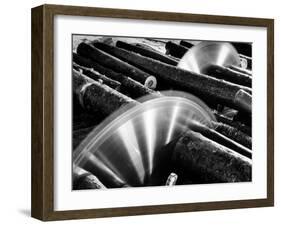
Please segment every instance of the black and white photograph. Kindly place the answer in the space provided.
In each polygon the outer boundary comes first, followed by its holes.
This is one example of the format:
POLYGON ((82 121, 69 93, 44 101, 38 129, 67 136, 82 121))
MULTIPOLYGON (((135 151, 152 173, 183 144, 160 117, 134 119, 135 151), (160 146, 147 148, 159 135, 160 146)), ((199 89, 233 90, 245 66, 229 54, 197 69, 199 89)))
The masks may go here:
POLYGON ((72 147, 72 190, 122 188, 156 186, 171 186, 200 184, 252 182, 252 75, 252 43, 241 42, 170 39, 142 37, 101 36, 85 34, 72 34, 72 147))

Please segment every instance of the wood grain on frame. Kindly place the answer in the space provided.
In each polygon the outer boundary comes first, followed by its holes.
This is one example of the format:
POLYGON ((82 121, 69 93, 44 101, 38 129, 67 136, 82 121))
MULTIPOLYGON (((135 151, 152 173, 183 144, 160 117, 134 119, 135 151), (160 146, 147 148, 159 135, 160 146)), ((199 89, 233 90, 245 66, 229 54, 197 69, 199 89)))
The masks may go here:
POLYGON ((56 220, 90 218, 120 216, 180 212, 225 209, 242 208, 272 206, 274 202, 274 112, 274 21, 270 19, 253 18, 222 16, 216 16, 193 14, 175 13, 129 10, 69 6, 51 5, 43 5, 32 9, 32 121, 32 207, 31 212, 33 217, 43 220, 56 220), (231 201, 179 204, 114 208, 83 210, 59 211, 54 211, 54 189, 53 134, 54 123, 53 116, 53 101, 54 89, 53 78, 54 74, 53 69, 53 38, 54 26, 53 28, 54 15, 87 16, 151 20, 204 23, 213 24, 235 25, 248 26, 258 26, 267 28, 267 105, 267 198, 263 199, 231 201))

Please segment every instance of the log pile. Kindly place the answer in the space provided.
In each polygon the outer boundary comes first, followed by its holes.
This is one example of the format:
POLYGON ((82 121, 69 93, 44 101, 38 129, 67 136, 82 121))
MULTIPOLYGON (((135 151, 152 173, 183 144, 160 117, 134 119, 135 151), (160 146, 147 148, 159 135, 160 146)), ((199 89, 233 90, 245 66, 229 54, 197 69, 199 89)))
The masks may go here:
MULTIPOLYGON (((227 68, 215 65, 210 66, 206 74, 199 74, 178 68, 178 60, 191 48, 196 44, 185 40, 176 41, 161 41, 164 52, 148 47, 141 42, 135 43, 116 38, 113 42, 109 43, 101 40, 89 41, 81 41, 73 53, 73 110, 74 114, 73 135, 73 144, 75 149, 88 133, 105 118, 121 107, 128 104, 134 106, 139 104, 138 98, 147 95, 162 96, 161 91, 168 89, 185 91, 202 99, 213 111, 217 121, 212 122, 213 127, 208 127, 198 123, 193 124, 187 131, 167 146, 172 150, 171 165, 173 170, 167 180, 166 185, 197 183, 235 182, 244 181, 251 181, 252 148, 251 125, 252 110, 251 105, 252 81, 250 49, 248 45, 244 48, 239 43, 234 45, 247 64, 245 68, 231 66, 227 68)), ((96 189, 105 188, 102 182, 95 176, 83 169, 75 167, 74 176, 74 189, 96 189)), ((158 40, 151 39, 150 44, 158 40)))

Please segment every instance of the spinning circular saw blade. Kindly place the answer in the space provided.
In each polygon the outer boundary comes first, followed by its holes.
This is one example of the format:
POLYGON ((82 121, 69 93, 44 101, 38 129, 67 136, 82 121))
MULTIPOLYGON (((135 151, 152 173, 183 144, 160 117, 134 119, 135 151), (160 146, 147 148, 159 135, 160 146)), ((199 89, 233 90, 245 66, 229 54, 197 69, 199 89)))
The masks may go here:
POLYGON ((178 64, 178 67, 187 70, 198 73, 204 74, 209 65, 228 66, 240 66, 240 58, 238 53, 234 47, 230 43, 222 42, 216 42, 202 41, 202 42, 192 47, 182 58, 178 64))
POLYGON ((197 98, 191 95, 180 92, 168 92, 163 96, 157 98, 150 96, 140 99, 138 105, 127 109, 121 109, 116 112, 94 129, 74 152, 74 164, 91 172, 95 175, 108 187, 137 186, 156 185, 160 185, 167 176, 164 168, 168 166, 168 152, 163 151, 163 147, 188 129, 190 123, 195 120, 211 127, 211 121, 216 119, 206 105, 197 98))

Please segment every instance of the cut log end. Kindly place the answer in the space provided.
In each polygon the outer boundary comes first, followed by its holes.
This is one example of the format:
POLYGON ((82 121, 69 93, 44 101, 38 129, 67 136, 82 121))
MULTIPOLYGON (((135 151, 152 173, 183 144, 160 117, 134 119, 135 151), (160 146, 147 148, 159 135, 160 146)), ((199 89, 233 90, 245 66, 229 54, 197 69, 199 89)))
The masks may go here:
POLYGON ((166 182, 165 185, 168 186, 172 186, 176 184, 178 178, 177 174, 173 173, 171 173, 168 177, 166 182))
POLYGON ((146 86, 146 87, 151 89, 155 89, 157 85, 157 81, 155 77, 153 76, 149 76, 145 81, 144 86, 146 86))
POLYGON ((250 113, 251 115, 252 109, 252 96, 248 93, 245 91, 241 89, 239 90, 238 90, 235 96, 234 101, 236 105, 237 103, 237 106, 248 113, 250 113))
POLYGON ((246 59, 242 58, 240 58, 240 67, 243 69, 247 69, 248 65, 248 63, 246 59))

